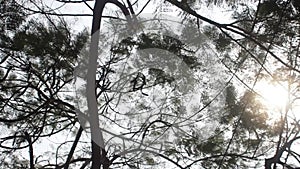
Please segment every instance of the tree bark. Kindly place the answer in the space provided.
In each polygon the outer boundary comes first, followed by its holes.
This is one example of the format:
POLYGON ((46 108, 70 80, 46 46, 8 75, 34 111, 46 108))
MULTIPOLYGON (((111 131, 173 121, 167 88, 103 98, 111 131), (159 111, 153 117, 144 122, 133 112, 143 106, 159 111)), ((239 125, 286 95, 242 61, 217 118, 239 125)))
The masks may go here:
POLYGON ((86 86, 87 99, 89 115, 89 120, 91 128, 91 134, 92 158, 91 156, 92 164, 92 169, 100 169, 101 165, 103 166, 103 169, 108 169, 110 164, 105 148, 103 134, 100 128, 99 124, 98 109, 97 105, 96 88, 96 76, 98 52, 99 40, 99 34, 100 26, 104 8, 107 3, 112 3, 121 9, 124 15, 128 18, 130 14, 126 7, 122 3, 117 0, 96 0, 93 11, 92 31, 91 32, 92 37, 91 38, 91 43, 89 53, 88 67, 87 76, 87 88, 86 86))
POLYGON ((89 116, 89 120, 91 128, 91 138, 92 158, 91 156, 92 164, 92 169, 100 169, 101 165, 101 148, 104 149, 104 141, 102 133, 99 126, 99 121, 97 104, 96 91, 96 85, 95 87, 96 80, 97 60, 98 54, 99 36, 99 32, 101 21, 101 19, 104 7, 108 0, 96 0, 94 7, 93 14, 92 28, 91 35, 92 35, 91 40, 91 44, 89 52, 88 68, 87 75, 87 87, 86 89, 88 106, 89 116))

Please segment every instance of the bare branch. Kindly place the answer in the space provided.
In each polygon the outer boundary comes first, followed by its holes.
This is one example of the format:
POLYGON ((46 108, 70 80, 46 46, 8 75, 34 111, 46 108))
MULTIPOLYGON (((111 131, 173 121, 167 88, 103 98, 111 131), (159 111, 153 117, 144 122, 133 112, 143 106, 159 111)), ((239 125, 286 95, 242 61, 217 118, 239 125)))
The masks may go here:
POLYGON ((68 169, 72 159, 74 153, 80 138, 83 131, 83 129, 81 126, 78 131, 72 146, 67 158, 64 168, 64 169, 68 169))
POLYGON ((93 0, 77 0, 79 1, 73 0, 55 0, 62 3, 85 3, 87 1, 95 1, 93 0))

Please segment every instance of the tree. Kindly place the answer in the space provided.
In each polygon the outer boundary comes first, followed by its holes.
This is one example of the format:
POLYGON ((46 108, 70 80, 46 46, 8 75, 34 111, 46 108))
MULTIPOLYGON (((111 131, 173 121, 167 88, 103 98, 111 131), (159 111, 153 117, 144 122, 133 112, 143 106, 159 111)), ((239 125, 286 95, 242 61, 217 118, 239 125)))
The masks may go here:
MULTIPOLYGON (((262 78, 268 77, 276 81, 287 81, 290 98, 290 103, 297 104, 297 81, 299 72, 297 63, 298 43, 298 6, 296 1, 271 1, 258 2, 253 9, 244 4, 235 5, 229 1, 225 1, 234 11, 235 23, 223 24, 202 16, 193 6, 197 1, 185 1, 167 0, 170 4, 182 11, 183 28, 178 37, 170 30, 160 29, 161 32, 142 32, 132 26, 136 34, 123 33, 132 36, 123 36, 113 32, 99 36, 100 23, 103 18, 103 10, 108 2, 118 7, 125 19, 125 24, 121 24, 119 15, 111 17, 108 26, 127 29, 126 25, 162 28, 167 25, 159 25, 160 17, 155 25, 135 25, 139 18, 135 14, 147 7, 148 3, 138 9, 141 2, 132 3, 128 0, 124 3, 112 0, 96 0, 93 9, 93 21, 89 60, 87 72, 79 71, 78 78, 87 79, 88 110, 86 115, 75 107, 78 102, 74 95, 67 95, 64 90, 70 89, 73 72, 73 67, 86 70, 78 59, 86 59, 78 53, 83 51, 87 37, 85 32, 80 33, 74 37, 64 21, 56 22, 49 15, 63 17, 72 15, 55 13, 34 1, 30 2, 38 9, 23 7, 26 12, 37 12, 46 16, 49 22, 49 27, 32 20, 26 23, 18 22, 11 33, 1 34, 1 77, 2 123, 13 128, 16 132, 2 138, 2 151, 29 148, 29 163, 11 158, 17 163, 15 167, 46 168, 59 168, 78 167, 105 168, 114 167, 142 168, 156 166, 162 167, 171 164, 177 168, 232 168, 236 166, 262 165, 259 160, 265 160, 265 168, 276 168, 276 163, 292 169, 292 164, 288 161, 280 161, 285 152, 299 161, 299 154, 290 146, 298 141, 298 117, 290 117, 292 106, 288 104, 280 120, 273 123, 268 122, 267 112, 271 111, 259 102, 255 85, 262 78), (62 153, 60 149, 69 143, 65 142, 57 146, 56 162, 43 163, 34 154, 34 147, 41 138, 63 132, 67 129, 76 133, 70 147, 62 153), (85 126, 78 127, 80 120, 90 122, 91 145, 81 137, 85 126), (111 43, 100 46, 103 53, 98 53, 99 38, 111 43), (148 65, 150 61, 167 65, 167 68, 158 67, 153 64, 148 65), (241 84, 247 90, 235 89, 241 84), (108 41, 115 36, 119 41, 108 41), (277 64, 269 67, 270 60, 277 64), (110 128, 119 129, 117 134, 110 128), (210 41, 202 38, 204 33, 210 41), (12 148, 4 143, 13 143, 12 148), (201 100, 194 104, 191 100, 201 100), (272 149, 273 145, 277 145, 277 149, 272 149), (282 28, 291 27, 290 31, 282 28), (253 78, 245 79, 250 74, 253 78), (209 23, 203 25, 200 21, 209 23), (8 114, 9 111, 16 114, 8 114)), ((88 1, 58 1, 65 4, 84 4, 91 8, 88 1)), ((209 5, 222 3, 220 1, 208 1, 209 5)))
MULTIPOLYGON (((63 20, 57 23, 51 22, 46 25, 32 19, 23 24, 20 19, 15 23, 14 18, 19 18, 25 16, 25 12, 17 13, 17 12, 7 16, 13 16, 13 18, 5 19, 4 25, 16 25, 7 28, 1 35, 1 40, 0 44, 1 48, 1 115, 0 120, 7 130, 7 134, 1 138, 1 144, 4 154, 12 154, 14 158, 8 160, 2 155, 3 167, 7 167, 14 168, 11 164, 15 164, 15 168, 21 168, 27 167, 34 168, 34 163, 35 159, 33 149, 34 145, 40 140, 65 130, 72 131, 77 120, 73 105, 65 101, 71 98, 66 90, 72 79, 73 65, 81 48, 82 48, 87 38, 86 33, 82 32, 76 35, 72 35, 63 20), (30 155, 28 163, 18 158, 13 152, 28 147, 30 155), (18 13, 19 17, 15 17, 18 13)), ((14 1, 5 1, 7 10, 13 7, 19 10, 21 7, 14 1)))

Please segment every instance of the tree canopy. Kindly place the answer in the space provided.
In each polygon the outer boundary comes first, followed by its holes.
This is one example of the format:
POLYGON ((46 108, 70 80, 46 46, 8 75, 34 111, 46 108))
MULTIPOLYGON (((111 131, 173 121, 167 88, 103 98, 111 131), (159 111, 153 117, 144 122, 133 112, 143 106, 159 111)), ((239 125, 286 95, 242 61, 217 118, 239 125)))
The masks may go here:
POLYGON ((300 71, 299 67, 300 5, 298 0, 267 0, 263 1, 211 0, 204 1, 190 0, 143 1, 95 0, 62 0, 44 1, 0 0, 0 25, 0 116, 1 132, 0 139, 1 163, 0 168, 56 168, 90 168, 94 169, 125 168, 261 168, 300 168, 299 139, 299 89, 300 71), (258 87, 263 81, 285 89, 282 98, 283 105, 266 104, 264 95, 258 87), (214 16, 223 11, 230 11, 228 17, 220 21, 221 16, 214 16), (89 26, 82 23, 87 17, 92 21, 89 26), (84 13, 72 11, 72 8, 85 9, 84 13), (75 19, 82 21, 74 24, 75 19))

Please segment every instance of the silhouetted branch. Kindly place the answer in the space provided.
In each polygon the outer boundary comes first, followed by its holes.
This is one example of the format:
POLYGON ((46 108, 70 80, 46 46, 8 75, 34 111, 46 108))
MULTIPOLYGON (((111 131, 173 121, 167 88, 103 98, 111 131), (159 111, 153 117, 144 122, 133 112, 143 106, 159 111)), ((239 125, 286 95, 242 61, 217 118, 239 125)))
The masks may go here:
MULTIPOLYGON (((288 149, 289 149, 293 142, 299 139, 300 139, 300 136, 299 136, 297 137, 296 137, 284 144, 277 152, 272 158, 265 159, 265 169, 271 169, 272 164, 276 164, 277 163, 283 165, 283 163, 285 167, 291 167, 286 164, 280 161, 280 159, 283 153, 288 149)), ((293 166, 292 168, 288 168, 290 169, 294 169, 293 166)))
POLYGON ((34 161, 33 148, 32 141, 30 135, 26 132, 25 131, 25 136, 24 136, 28 143, 29 153, 30 167, 30 169, 34 169, 35 168, 34 165, 34 161))
POLYGON ((150 150, 138 148, 137 149, 133 149, 124 151, 114 156, 114 158, 110 161, 113 161, 118 158, 118 157, 123 156, 126 154, 128 154, 136 152, 147 152, 152 154, 155 155, 159 156, 165 159, 175 165, 181 169, 184 169, 188 167, 183 167, 175 161, 164 155, 160 153, 150 150))
POLYGON ((56 0, 56 1, 64 3, 83 3, 87 1, 95 1, 93 0, 77 0, 79 1, 73 0, 56 0))
POLYGON ((83 131, 83 127, 82 129, 81 125, 76 135, 75 139, 71 148, 68 154, 68 156, 65 164, 64 169, 68 169, 72 159, 74 153, 80 138, 83 131))
POLYGON ((280 58, 266 47, 253 37, 254 36, 241 28, 234 26, 233 26, 226 24, 221 24, 217 22, 203 16, 199 14, 193 10, 188 6, 183 4, 180 2, 176 0, 165 0, 167 1, 174 5, 193 16, 198 18, 202 20, 219 28, 220 29, 224 29, 241 36, 252 41, 253 42, 261 48, 266 51, 273 57, 282 64, 288 68, 297 72, 300 73, 300 70, 297 69, 286 63, 280 58))

